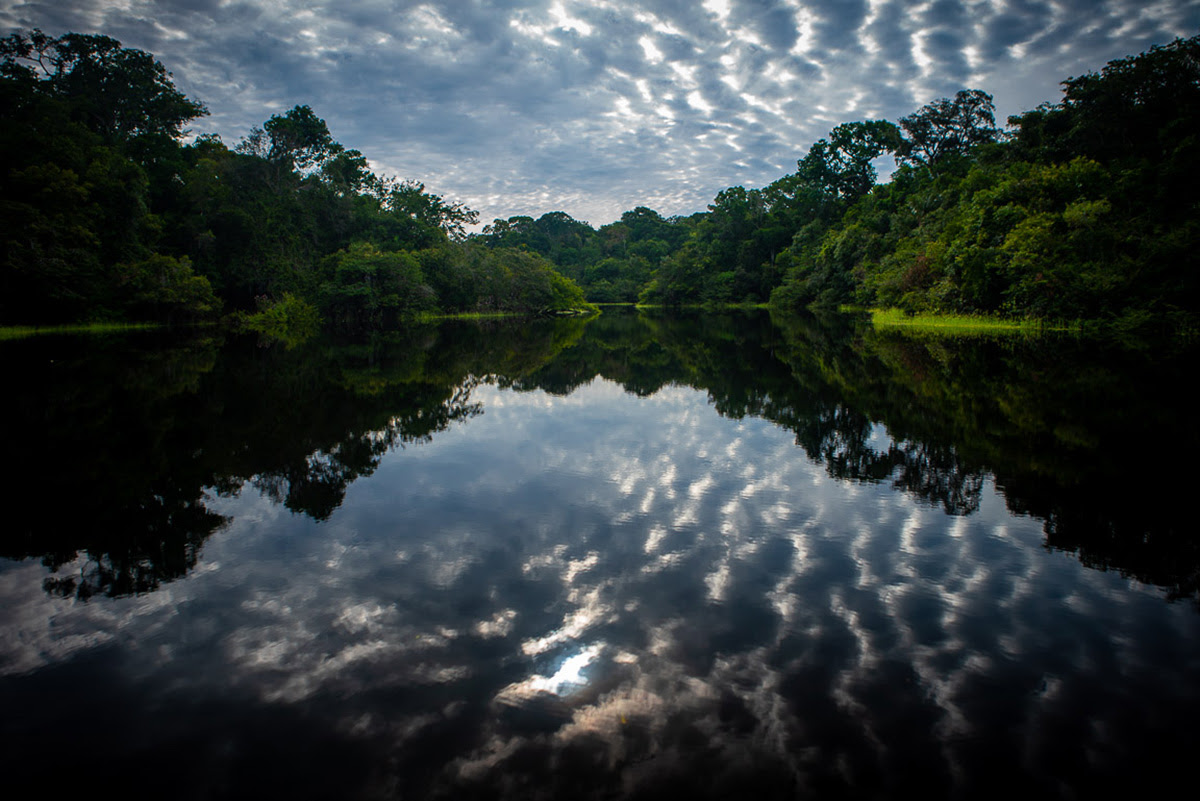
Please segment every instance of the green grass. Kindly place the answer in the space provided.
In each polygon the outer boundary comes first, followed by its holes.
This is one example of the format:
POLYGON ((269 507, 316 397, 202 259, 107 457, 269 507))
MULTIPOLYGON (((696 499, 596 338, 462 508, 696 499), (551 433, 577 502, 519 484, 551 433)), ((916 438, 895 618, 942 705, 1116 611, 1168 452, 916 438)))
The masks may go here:
POLYGON ((155 323, 113 323, 100 322, 94 323, 38 326, 8 326, 0 327, 0 340, 14 340, 49 334, 98 334, 155 329, 162 326, 155 323))
POLYGON ((524 316, 514 312, 497 311, 496 312, 421 312, 410 318, 418 322, 432 322, 444 320, 472 320, 506 318, 524 316))
POLYGON ((1012 334, 1035 335, 1048 332, 1078 331, 1079 326, 1034 319, 1011 319, 982 315, 966 315, 923 313, 910 315, 898 309, 870 309, 872 325, 877 328, 897 329, 919 333, 954 335, 1005 335, 1012 334))

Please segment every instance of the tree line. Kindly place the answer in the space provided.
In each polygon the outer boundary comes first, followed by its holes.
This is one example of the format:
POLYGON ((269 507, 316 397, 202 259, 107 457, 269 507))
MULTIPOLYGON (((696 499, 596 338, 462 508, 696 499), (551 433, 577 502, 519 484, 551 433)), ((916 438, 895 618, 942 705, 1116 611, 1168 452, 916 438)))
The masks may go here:
POLYGON ((320 313, 329 321, 350 325, 378 325, 408 313, 444 311, 554 312, 587 306, 581 291, 536 253, 466 241, 465 227, 477 221, 477 212, 428 191, 421 182, 376 176, 362 153, 335 142, 323 120, 303 104, 271 118, 231 149, 214 134, 188 138, 184 126, 208 113, 204 105, 179 92, 165 68, 148 53, 124 47, 111 37, 71 33, 54 39, 37 30, 0 40, 0 324, 114 319, 195 320, 237 310, 279 315, 320 313))
POLYGON ((761 188, 729 187, 697 215, 670 218, 642 205, 598 229, 561 211, 495 220, 476 235, 477 212, 428 191, 421 182, 375 176, 362 153, 335 142, 324 122, 306 105, 272 117, 231 149, 213 134, 186 140, 184 126, 208 111, 178 91, 161 63, 106 36, 71 34, 52 39, 35 29, 0 39, 0 323, 117 319, 196 319, 227 311, 257 311, 262 325, 321 316, 342 325, 375 327, 414 313, 441 311, 556 312, 598 302, 636 302, 669 305, 766 303, 783 310, 844 304, 1058 319, 1108 320, 1135 327, 1152 320, 1194 326, 1200 307, 1197 254, 1200 249, 1200 145, 1200 37, 1182 39, 1063 82, 1063 97, 996 125, 991 95, 974 89, 936 100, 897 122, 870 120, 839 124, 797 161, 797 170, 761 188), (884 156, 897 163, 888 183, 879 184, 875 165, 884 156))
POLYGON ((596 230, 560 212, 495 221, 477 237, 491 247, 521 247, 548 257, 595 301, 629 301, 673 305, 769 302, 775 309, 853 305, 1059 319, 1111 320, 1135 326, 1150 320, 1194 322, 1200 307, 1200 193, 1195 180, 1200 171, 1200 36, 1109 63, 1102 71, 1064 80, 1062 99, 1010 118, 1005 131, 996 126, 992 96, 976 88, 934 101, 897 122, 870 120, 840 124, 797 161, 797 170, 762 188, 729 187, 717 194, 705 213, 668 219, 643 206, 596 230), (889 155, 897 165, 889 183, 878 184, 874 163, 889 155))

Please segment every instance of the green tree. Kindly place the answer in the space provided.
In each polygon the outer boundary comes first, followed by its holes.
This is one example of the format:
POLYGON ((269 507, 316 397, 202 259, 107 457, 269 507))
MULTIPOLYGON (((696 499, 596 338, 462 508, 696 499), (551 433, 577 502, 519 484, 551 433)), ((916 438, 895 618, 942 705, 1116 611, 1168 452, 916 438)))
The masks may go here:
POLYGON ((105 36, 70 33, 54 39, 35 29, 28 34, 14 33, 0 40, 0 73, 8 80, 35 79, 44 82, 48 93, 68 102, 74 117, 110 140, 125 141, 140 137, 162 136, 176 140, 182 133, 184 124, 207 113, 203 104, 189 99, 175 88, 169 72, 147 52, 122 47, 117 40, 105 36))
POLYGON ((302 171, 316 167, 345 150, 342 146, 333 140, 326 123, 307 105, 297 105, 283 115, 273 115, 266 121, 261 129, 254 129, 241 146, 242 151, 281 165, 289 171, 297 170, 302 171))
POLYGON ((902 140, 897 126, 884 120, 845 123, 834 128, 827 139, 821 139, 814 143, 805 157, 798 162, 797 177, 802 181, 816 187, 824 194, 843 201, 852 201, 862 196, 874 186, 877 176, 871 161, 886 153, 895 152, 901 145, 902 140))
POLYGON ((348 249, 328 258, 330 277, 321 287, 322 307, 331 320, 341 324, 362 327, 378 326, 386 321, 394 322, 395 318, 434 308, 435 292, 426 282, 419 262, 410 254, 402 252, 382 252, 370 243, 356 243, 348 249))
POLYGON ((461 203, 449 203, 441 196, 425 191, 425 185, 418 181, 407 180, 388 184, 383 191, 385 210, 396 215, 405 216, 434 229, 439 229, 454 241, 463 241, 466 235, 465 226, 478 224, 478 213, 461 203))
MULTIPOLYGON (((1024 158, 1063 162, 1078 154, 1105 163, 1133 158, 1162 161, 1197 152, 1197 133, 1200 123, 1200 35, 1186 39, 1177 39, 1166 46, 1155 46, 1145 53, 1109 62, 1102 70, 1063 80, 1063 100, 1047 104, 1008 120, 1015 128, 1014 139, 1024 158)), ((1189 176, 1177 180, 1194 185, 1189 176)), ((1177 185, 1166 176, 1169 188, 1177 185)))
POLYGON ((117 266, 114 284, 118 293, 118 301, 133 319, 151 319, 169 321, 191 320, 212 317, 219 311, 221 304, 207 279, 195 274, 187 257, 177 258, 156 254, 143 261, 117 266))
POLYGON ((160 184, 169 184, 171 155, 178 150, 183 123, 205 112, 202 105, 188 100, 175 89, 166 70, 147 53, 125 48, 107 37, 70 34, 54 39, 35 30, 29 34, 15 33, 0 41, 0 168, 0 295, 0 317, 7 321, 58 321, 124 313, 122 295, 113 284, 113 265, 138 263, 151 255, 162 232, 162 218, 151 211, 152 177, 160 184))
POLYGON ((993 97, 980 89, 958 91, 953 99, 940 98, 899 121, 899 125, 907 137, 897 151, 898 159, 902 162, 921 166, 933 173, 948 159, 964 156, 978 145, 995 141, 1000 133, 995 125, 993 97))

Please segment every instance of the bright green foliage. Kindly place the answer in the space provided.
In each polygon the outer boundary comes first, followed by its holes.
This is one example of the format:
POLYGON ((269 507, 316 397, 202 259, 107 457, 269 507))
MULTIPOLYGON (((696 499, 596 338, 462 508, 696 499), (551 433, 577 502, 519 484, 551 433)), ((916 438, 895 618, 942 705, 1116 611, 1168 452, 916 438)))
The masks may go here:
POLYGON ((515 216, 505 220, 495 219, 476 240, 493 248, 514 248, 535 252, 549 259, 560 273, 579 284, 589 300, 596 302, 634 302, 663 258, 678 248, 688 234, 689 222, 681 219, 666 219, 648 207, 639 207, 624 213, 619 221, 594 229, 585 222, 575 220, 564 212, 551 212, 535 220, 527 216, 515 216))
POLYGON ((1063 103, 1044 106, 1009 122, 1016 127, 1009 141, 993 144, 989 97, 961 92, 954 101, 940 100, 900 123, 910 138, 900 151, 903 162, 889 185, 875 187, 818 237, 796 238, 788 254, 788 275, 771 300, 780 308, 845 303, 898 307, 910 312, 943 311, 1057 319, 1108 319, 1123 327, 1155 320, 1174 326, 1200 314, 1200 190, 1192 177, 1200 173, 1200 73, 1195 69, 1200 36, 1111 64, 1101 72, 1066 81, 1063 103))
POLYGON ((397 317, 411 315, 434 308, 435 293, 425 280, 419 263, 413 255, 403 252, 382 252, 369 243, 357 243, 348 249, 328 258, 328 269, 333 275, 321 287, 321 305, 328 318, 339 323, 363 327, 380 325, 386 320, 394 321, 397 317))
POLYGON ((1114 219, 1112 201, 1104 196, 1112 180, 1107 170, 1092 160, 1077 159, 1067 164, 1041 165, 1022 162, 975 164, 962 175, 944 174, 933 179, 903 170, 890 186, 882 187, 853 208, 810 255, 812 268, 792 274, 793 293, 804 289, 808 294, 799 299, 831 304, 851 301, 864 305, 894 306, 911 311, 945 310, 1062 318, 1091 317, 1110 313, 1134 291, 1129 248, 1120 243, 1121 222, 1114 219))
MULTIPOLYGON (((889 122, 880 120, 839 125, 826 139, 820 139, 798 163, 798 170, 760 190, 734 186, 719 193, 709 208, 691 227, 690 235, 678 250, 661 260, 657 273, 639 297, 643 302, 676 305, 698 303, 765 302, 780 285, 788 272, 797 268, 796 248, 815 245, 829 228, 858 199, 871 189, 876 177, 872 160, 901 146, 899 130, 889 122)), ((819 295, 806 289, 793 302, 811 302, 819 295)), ((847 282, 838 282, 842 292, 848 289, 847 282)))
POLYGON ((486 248, 479 245, 464 246, 458 264, 467 266, 475 285, 473 304, 468 310, 517 312, 539 314, 549 314, 590 308, 581 289, 571 281, 556 271, 551 263, 540 255, 520 250, 504 248, 486 248))
POLYGON ((1124 326, 1149 319, 1191 325, 1200 310, 1200 190, 1194 178, 1200 171, 1200 36, 1110 64, 1100 72, 1064 81, 1064 100, 1009 120, 1014 129, 1004 138, 996 128, 991 95, 968 89, 929 104, 893 125, 885 121, 842 124, 813 145, 795 172, 760 190, 734 186, 718 194, 706 213, 689 222, 687 238, 669 252, 657 255, 656 269, 639 296, 643 301, 675 305, 766 299, 779 308, 853 304, 890 306, 908 310, 1065 319, 1112 319, 1124 326), (887 185, 874 185, 873 159, 891 151, 900 165, 887 185))
POLYGON ((1040 336, 1048 331, 1062 331, 1071 329, 1061 326, 1046 326, 1033 319, 1010 319, 977 315, 959 315, 922 313, 910 315, 898 309, 876 309, 871 311, 871 323, 877 329, 897 329, 913 336, 925 336, 982 337, 986 336, 1009 337, 1016 335, 1040 336))
POLYGON ((926 311, 1068 319, 1104 319, 1126 328, 1152 319, 1194 327, 1200 302, 1200 36, 1174 42, 1064 82, 1063 99, 1010 120, 1011 131, 1000 137, 989 94, 971 89, 932 102, 895 124, 882 120, 839 124, 797 161, 797 170, 762 188, 731 187, 718 193, 704 214, 668 219, 641 205, 598 230, 561 212, 496 220, 478 236, 465 235, 477 213, 426 190, 424 183, 375 176, 362 153, 341 146, 311 107, 301 105, 269 119, 232 150, 213 135, 182 144, 183 126, 206 110, 177 91, 162 64, 107 37, 71 34, 55 39, 35 31, 0 39, 0 323, 126 318, 187 319, 212 314, 219 298, 231 310, 253 309, 259 298, 300 297, 344 326, 383 326, 396 317, 429 311, 553 313, 595 301, 634 301, 671 305, 770 302, 779 308, 850 303, 926 311), (900 165, 888 184, 875 186, 874 160, 891 152, 900 165))

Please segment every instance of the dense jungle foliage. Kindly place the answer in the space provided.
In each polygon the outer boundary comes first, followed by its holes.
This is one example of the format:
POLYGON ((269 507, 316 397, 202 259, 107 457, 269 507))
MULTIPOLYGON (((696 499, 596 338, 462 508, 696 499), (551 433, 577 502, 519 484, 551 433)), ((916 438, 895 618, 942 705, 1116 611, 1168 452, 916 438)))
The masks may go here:
POLYGON ((882 120, 840 124, 798 161, 798 170, 758 190, 735 186, 720 192, 704 213, 670 220, 643 206, 596 230, 561 213, 494 221, 480 238, 490 246, 527 248, 548 257, 595 301, 635 301, 673 305, 768 301, 780 309, 847 304, 1055 319, 1108 320, 1135 327, 1151 320, 1194 323, 1200 308, 1197 255, 1200 245, 1200 36, 1107 64, 1101 71, 1063 81, 1063 98, 1009 119, 1007 131, 997 128, 991 95, 975 89, 933 102, 895 124, 882 120), (898 166, 887 184, 876 184, 875 161, 889 155, 898 166))
POLYGON ((448 311, 557 312, 606 301, 672 305, 766 302, 779 309, 849 304, 929 311, 1108 322, 1134 328, 1153 323, 1194 328, 1200 311, 1197 254, 1200 250, 1200 36, 1174 42, 1063 82, 1063 97, 996 125, 991 95, 975 89, 935 101, 901 119, 846 122, 815 143, 791 173, 762 188, 728 187, 703 212, 669 219, 642 205, 598 229, 563 212, 498 219, 471 236, 477 213, 425 190, 424 184, 375 176, 362 153, 335 142, 325 123, 306 105, 272 117, 232 149, 210 134, 186 140, 184 126, 208 112, 178 91, 161 63, 108 37, 71 34, 55 39, 36 31, 0 39, 0 324, 86 320, 186 320, 248 310, 263 330, 326 321, 371 328, 417 313, 448 311), (887 183, 878 184, 875 166, 884 157, 898 165, 887 183))
POLYGON ((258 310, 259 325, 315 318, 316 306, 327 320, 354 325, 376 325, 401 315, 430 311, 504 311, 543 313, 585 307, 582 293, 538 255, 465 242, 464 227, 477 221, 476 212, 426 191, 420 182, 376 177, 363 154, 335 142, 325 123, 306 105, 272 117, 231 150, 217 136, 203 135, 185 142, 185 125, 207 113, 204 105, 184 96, 155 58, 104 36, 70 34, 53 39, 37 30, 0 39, 0 324, 119 319, 180 321, 209 318, 223 311, 258 310))

